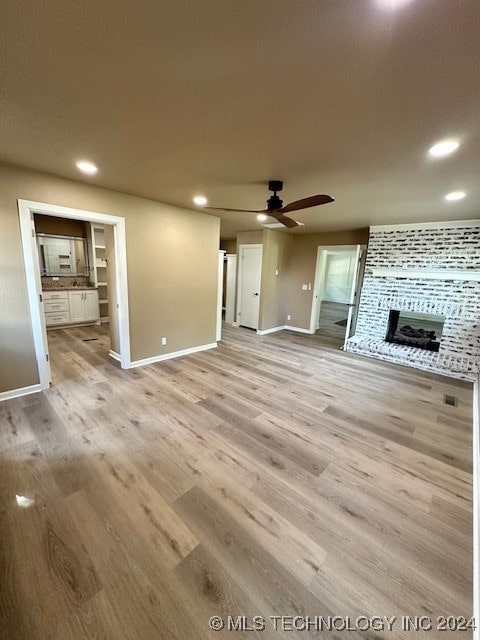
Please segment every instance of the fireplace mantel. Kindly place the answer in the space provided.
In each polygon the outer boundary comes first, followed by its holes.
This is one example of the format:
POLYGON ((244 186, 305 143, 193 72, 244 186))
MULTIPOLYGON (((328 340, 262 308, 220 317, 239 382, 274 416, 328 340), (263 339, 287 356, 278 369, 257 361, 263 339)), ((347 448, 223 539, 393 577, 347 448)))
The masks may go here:
POLYGON ((424 269, 385 267, 371 267, 371 273, 373 277, 408 278, 416 279, 470 281, 480 282, 480 271, 476 270, 464 270, 456 269, 452 270, 444 269, 440 269, 434 270, 424 269))

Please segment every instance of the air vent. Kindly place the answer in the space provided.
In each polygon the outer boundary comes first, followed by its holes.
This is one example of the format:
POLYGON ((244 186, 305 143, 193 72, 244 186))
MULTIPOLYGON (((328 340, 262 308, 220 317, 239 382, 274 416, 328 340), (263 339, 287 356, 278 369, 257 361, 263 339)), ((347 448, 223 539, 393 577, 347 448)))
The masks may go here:
POLYGON ((444 397, 444 403, 451 406, 458 406, 458 398, 454 396, 445 394, 444 397))

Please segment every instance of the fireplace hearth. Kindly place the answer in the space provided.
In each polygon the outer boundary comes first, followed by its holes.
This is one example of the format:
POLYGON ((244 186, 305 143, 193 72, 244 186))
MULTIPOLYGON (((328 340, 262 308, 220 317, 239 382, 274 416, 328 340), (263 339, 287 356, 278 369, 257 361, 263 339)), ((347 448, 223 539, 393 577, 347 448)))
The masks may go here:
POLYGON ((406 312, 395 310, 390 310, 385 341, 388 342, 430 351, 438 352, 445 318, 441 316, 433 314, 406 312))

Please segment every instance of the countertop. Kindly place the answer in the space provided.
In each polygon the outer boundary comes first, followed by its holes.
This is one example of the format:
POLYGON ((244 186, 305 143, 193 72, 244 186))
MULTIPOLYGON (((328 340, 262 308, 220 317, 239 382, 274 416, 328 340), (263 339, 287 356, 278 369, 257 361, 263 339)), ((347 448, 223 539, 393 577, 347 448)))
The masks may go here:
POLYGON ((63 291, 90 290, 97 290, 98 288, 99 287, 91 286, 72 286, 70 287, 42 287, 42 291, 47 291, 52 292, 50 291, 59 292, 63 291))

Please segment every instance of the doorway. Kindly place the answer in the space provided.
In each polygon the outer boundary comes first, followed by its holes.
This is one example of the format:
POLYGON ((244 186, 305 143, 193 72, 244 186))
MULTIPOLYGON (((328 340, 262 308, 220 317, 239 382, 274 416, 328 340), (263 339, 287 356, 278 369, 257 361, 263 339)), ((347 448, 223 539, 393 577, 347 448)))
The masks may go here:
POLYGON ((262 260, 262 252, 263 248, 261 244, 239 245, 239 258, 240 262, 238 270, 237 305, 237 324, 240 326, 257 330, 259 323, 260 295, 262 260))
POLYGON ((365 254, 365 248, 361 244, 352 246, 318 247, 317 264, 312 304, 311 331, 316 333, 323 341, 337 347, 344 347, 347 339, 354 333, 358 308, 358 300, 361 287, 365 254))
MULTIPOLYGON (((85 332, 87 323, 98 321, 100 328, 100 313, 94 312, 95 305, 93 299, 98 293, 84 286, 91 280, 91 275, 85 272, 84 282, 76 269, 81 250, 60 252, 54 248, 48 255, 49 264, 68 271, 68 276, 72 279, 71 294, 53 286, 55 276, 51 275, 52 287, 46 296, 42 288, 41 259, 34 221, 34 216, 47 216, 54 219, 59 218, 66 222, 75 221, 103 226, 106 238, 110 233, 111 242, 105 245, 105 251, 110 254, 102 261, 94 251, 88 262, 88 269, 94 269, 101 261, 107 272, 107 257, 111 257, 109 268, 113 285, 109 289, 112 300, 109 305, 111 326, 110 335, 113 344, 117 347, 118 351, 111 349, 110 355, 120 361, 122 368, 128 368, 130 364, 130 346, 128 316, 127 278, 125 228, 125 219, 120 217, 41 203, 19 200, 18 204, 21 234, 31 318, 40 385, 40 389, 47 389, 51 383, 50 357, 47 334, 47 315, 49 328, 58 325, 68 325, 70 321, 70 305, 73 309, 74 322, 78 321, 85 332)), ((67 275, 65 271, 60 271, 63 278, 67 275)), ((91 251, 87 242, 85 251, 91 251)), ((107 324, 102 332, 107 333, 107 324)))

